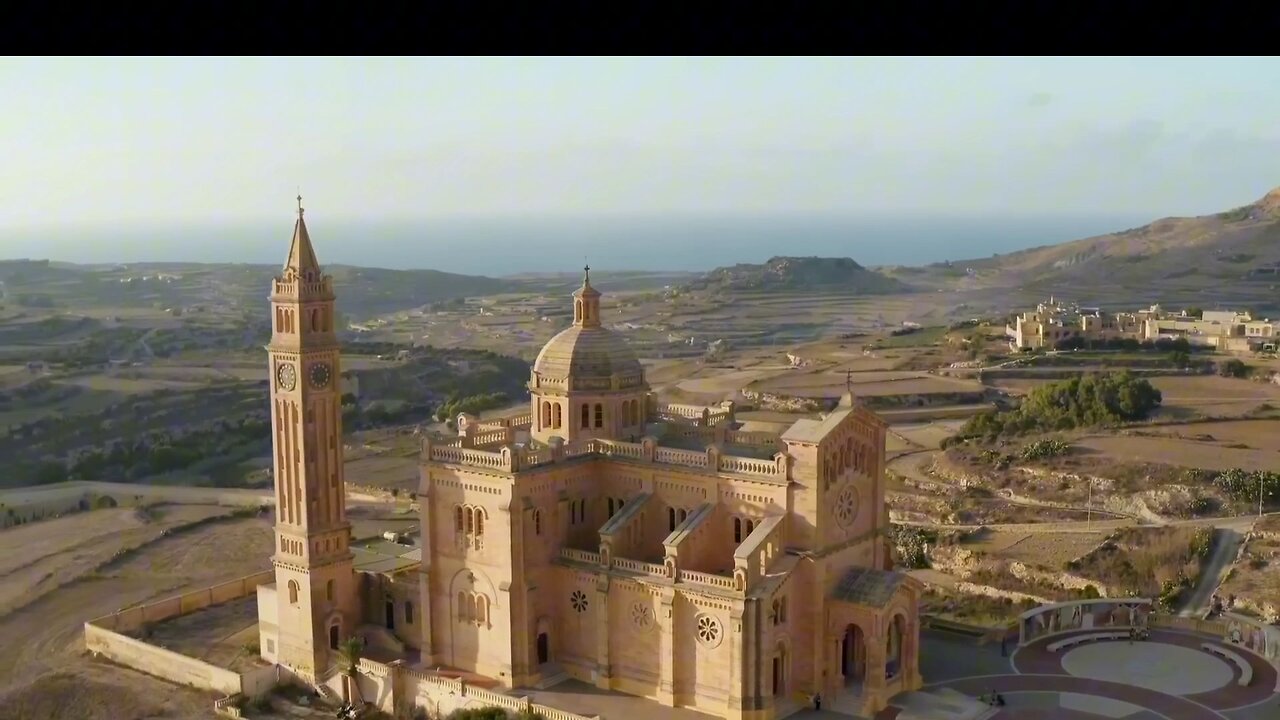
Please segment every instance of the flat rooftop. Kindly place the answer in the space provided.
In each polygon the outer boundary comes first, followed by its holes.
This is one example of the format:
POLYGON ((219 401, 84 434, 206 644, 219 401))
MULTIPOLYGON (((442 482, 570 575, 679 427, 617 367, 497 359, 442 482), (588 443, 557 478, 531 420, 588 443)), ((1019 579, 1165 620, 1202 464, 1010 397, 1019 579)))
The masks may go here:
POLYGON ((415 540, 413 544, 403 544, 386 541, 374 541, 353 545, 351 549, 354 569, 358 571, 385 574, 392 574, 411 569, 421 564, 422 550, 415 540))

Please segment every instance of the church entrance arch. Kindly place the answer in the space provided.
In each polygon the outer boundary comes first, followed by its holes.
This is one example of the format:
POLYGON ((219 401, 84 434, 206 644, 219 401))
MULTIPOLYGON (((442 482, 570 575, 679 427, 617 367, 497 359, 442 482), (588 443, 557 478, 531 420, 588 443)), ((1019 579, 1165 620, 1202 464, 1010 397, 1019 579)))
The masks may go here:
POLYGON ((339 649, 340 639, 340 627, 336 622, 335 624, 330 625, 328 633, 329 639, 329 645, 330 649, 335 650, 339 649))
POLYGON ((866 650, 865 637, 861 629, 858 625, 852 623, 846 626, 841 643, 841 671, 845 685, 860 685, 865 681, 866 663, 866 650))
POLYGON ((899 614, 893 617, 888 629, 888 637, 886 643, 886 656, 885 671, 886 679, 891 679, 897 676, 903 667, 905 656, 904 642, 906 638, 905 629, 905 618, 899 614))
POLYGON ((551 661, 550 632, 550 623, 546 618, 542 618, 537 622, 536 629, 536 656, 538 665, 543 665, 551 661))
POLYGON ((787 659, 787 651, 785 645, 780 642, 777 647, 772 663, 772 681, 773 694, 776 696, 784 696, 787 692, 787 688, 788 684, 787 679, 788 666, 787 659))

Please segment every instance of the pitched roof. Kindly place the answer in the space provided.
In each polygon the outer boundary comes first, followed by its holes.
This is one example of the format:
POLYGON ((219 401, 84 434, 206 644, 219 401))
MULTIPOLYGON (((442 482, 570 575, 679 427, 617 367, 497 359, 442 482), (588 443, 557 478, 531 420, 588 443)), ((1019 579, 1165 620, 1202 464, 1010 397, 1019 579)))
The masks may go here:
POLYGON ((832 599, 877 608, 885 607, 907 576, 903 573, 859 567, 848 569, 831 594, 832 599))
POLYGON ((293 269, 299 275, 313 275, 318 278, 321 272, 303 217, 303 209, 301 205, 301 198, 299 197, 298 217, 295 226, 288 257, 284 266, 285 270, 293 269))

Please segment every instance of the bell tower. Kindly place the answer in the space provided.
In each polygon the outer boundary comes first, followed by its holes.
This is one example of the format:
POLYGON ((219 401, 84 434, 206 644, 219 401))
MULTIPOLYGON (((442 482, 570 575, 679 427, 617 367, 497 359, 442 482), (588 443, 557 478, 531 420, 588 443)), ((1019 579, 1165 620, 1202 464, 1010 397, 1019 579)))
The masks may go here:
POLYGON ((271 297, 273 332, 268 348, 276 505, 275 550, 272 560, 275 569, 279 640, 278 661, 305 676, 323 676, 334 662, 330 652, 354 631, 359 618, 358 593, 350 549, 350 528, 345 511, 339 348, 333 325, 335 299, 331 277, 322 273, 309 237, 299 196, 296 222, 288 257, 280 276, 273 279, 271 297))

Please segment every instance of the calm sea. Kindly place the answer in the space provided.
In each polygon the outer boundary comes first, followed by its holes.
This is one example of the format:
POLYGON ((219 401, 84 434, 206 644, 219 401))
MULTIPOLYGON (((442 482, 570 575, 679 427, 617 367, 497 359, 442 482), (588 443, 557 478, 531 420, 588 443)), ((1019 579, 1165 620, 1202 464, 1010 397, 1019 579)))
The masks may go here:
MULTIPOLYGON (((874 217, 638 217, 437 219, 411 222, 326 221, 321 214, 308 213, 308 225, 321 262, 402 269, 426 268, 459 273, 497 276, 533 272, 573 272, 585 261, 602 270, 700 271, 727 264, 761 262, 775 255, 851 257, 865 265, 915 265, 982 257, 1116 231, 1143 224, 1151 218, 1129 217, 874 217)), ((279 263, 286 254, 292 222, 286 215, 277 223, 77 231, 63 230, 0 232, 0 257, 46 258, 82 262, 208 262, 279 263)))

